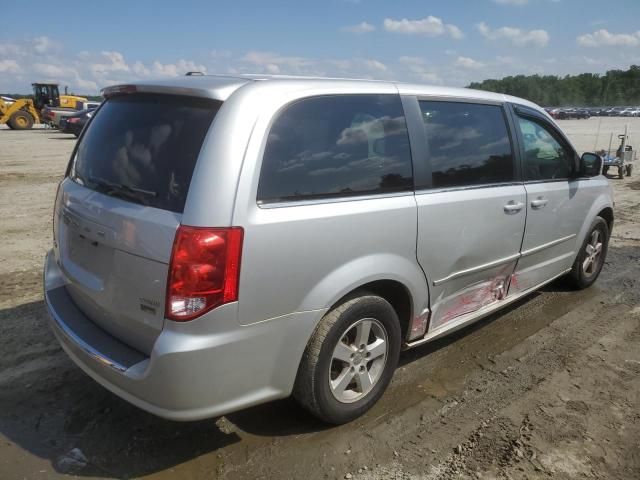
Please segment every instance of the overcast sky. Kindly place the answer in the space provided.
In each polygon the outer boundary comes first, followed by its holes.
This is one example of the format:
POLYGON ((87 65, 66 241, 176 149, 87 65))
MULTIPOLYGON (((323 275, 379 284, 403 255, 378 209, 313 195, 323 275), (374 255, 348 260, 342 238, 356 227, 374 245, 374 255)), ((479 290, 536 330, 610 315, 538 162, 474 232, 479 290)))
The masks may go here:
POLYGON ((6 3, 0 10, 0 92, 28 93, 32 81, 56 81, 78 93, 95 94, 106 85, 141 79, 181 75, 192 69, 210 73, 264 73, 362 77, 461 86, 473 81, 522 73, 560 74, 604 71, 640 63, 640 0, 410 0, 240 1, 173 0, 169 1, 133 0, 85 1, 67 0, 61 2, 21 0, 6 3))

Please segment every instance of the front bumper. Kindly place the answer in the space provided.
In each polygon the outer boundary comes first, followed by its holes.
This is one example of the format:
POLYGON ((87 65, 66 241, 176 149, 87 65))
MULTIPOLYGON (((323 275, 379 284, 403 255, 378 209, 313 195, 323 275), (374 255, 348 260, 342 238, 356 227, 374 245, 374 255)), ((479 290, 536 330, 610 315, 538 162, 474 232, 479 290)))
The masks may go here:
POLYGON ((241 327, 237 319, 237 303, 224 305, 193 321, 182 323, 167 321, 149 356, 142 354, 98 327, 79 310, 66 292, 64 275, 56 262, 52 251, 45 259, 44 280, 45 299, 53 330, 63 349, 78 366, 96 381, 117 395, 148 412, 172 420, 196 420, 220 415, 290 395, 303 351, 323 311, 300 312, 241 327))

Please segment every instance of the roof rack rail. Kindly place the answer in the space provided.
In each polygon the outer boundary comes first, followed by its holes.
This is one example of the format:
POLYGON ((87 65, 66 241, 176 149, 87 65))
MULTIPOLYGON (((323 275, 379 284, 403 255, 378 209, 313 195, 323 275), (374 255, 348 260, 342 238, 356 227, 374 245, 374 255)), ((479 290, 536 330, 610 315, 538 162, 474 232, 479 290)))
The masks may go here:
POLYGON ((190 71, 186 73, 186 76, 204 76, 204 73, 199 71, 190 71))

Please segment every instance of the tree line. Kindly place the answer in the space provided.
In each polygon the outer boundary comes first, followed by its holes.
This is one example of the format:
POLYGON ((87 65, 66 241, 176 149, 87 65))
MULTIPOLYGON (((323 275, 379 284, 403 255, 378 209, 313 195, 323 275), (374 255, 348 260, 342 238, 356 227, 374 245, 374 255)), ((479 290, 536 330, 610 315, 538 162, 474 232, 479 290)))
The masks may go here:
POLYGON ((633 65, 627 70, 611 70, 603 74, 585 73, 577 75, 567 75, 563 77, 548 75, 524 75, 510 76, 500 79, 490 79, 479 82, 473 82, 466 88, 471 88, 512 95, 524 98, 543 106, 640 106, 640 66, 633 65))
MULTIPOLYGON (((473 82, 466 88, 471 88, 512 95, 527 99, 543 106, 640 106, 640 66, 633 65, 627 70, 610 70, 603 75, 595 73, 585 73, 577 75, 567 75, 563 77, 550 75, 522 75, 510 76, 500 79, 488 79, 481 82, 473 82)), ((2 95, 15 98, 32 98, 33 95, 15 94, 2 95)), ((91 95, 85 97, 90 100, 101 101, 103 97, 91 95)))

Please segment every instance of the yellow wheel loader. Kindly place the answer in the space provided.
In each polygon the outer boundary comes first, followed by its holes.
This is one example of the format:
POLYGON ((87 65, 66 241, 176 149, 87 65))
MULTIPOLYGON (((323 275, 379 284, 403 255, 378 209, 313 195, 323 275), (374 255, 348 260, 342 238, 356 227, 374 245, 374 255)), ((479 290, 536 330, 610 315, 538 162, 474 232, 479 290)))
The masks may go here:
POLYGON ((20 130, 31 129, 34 123, 41 123, 41 110, 46 106, 55 109, 60 109, 72 113, 83 108, 84 102, 88 102, 86 98, 72 95, 59 95, 58 84, 48 83, 33 83, 34 98, 18 99, 12 102, 7 101, 0 98, 0 125, 7 123, 10 129, 20 130))
POLYGON ((21 99, 15 100, 12 104, 0 98, 0 125, 6 123, 11 129, 20 130, 30 129, 34 123, 40 123, 39 115, 34 105, 33 100, 29 99, 21 99))

